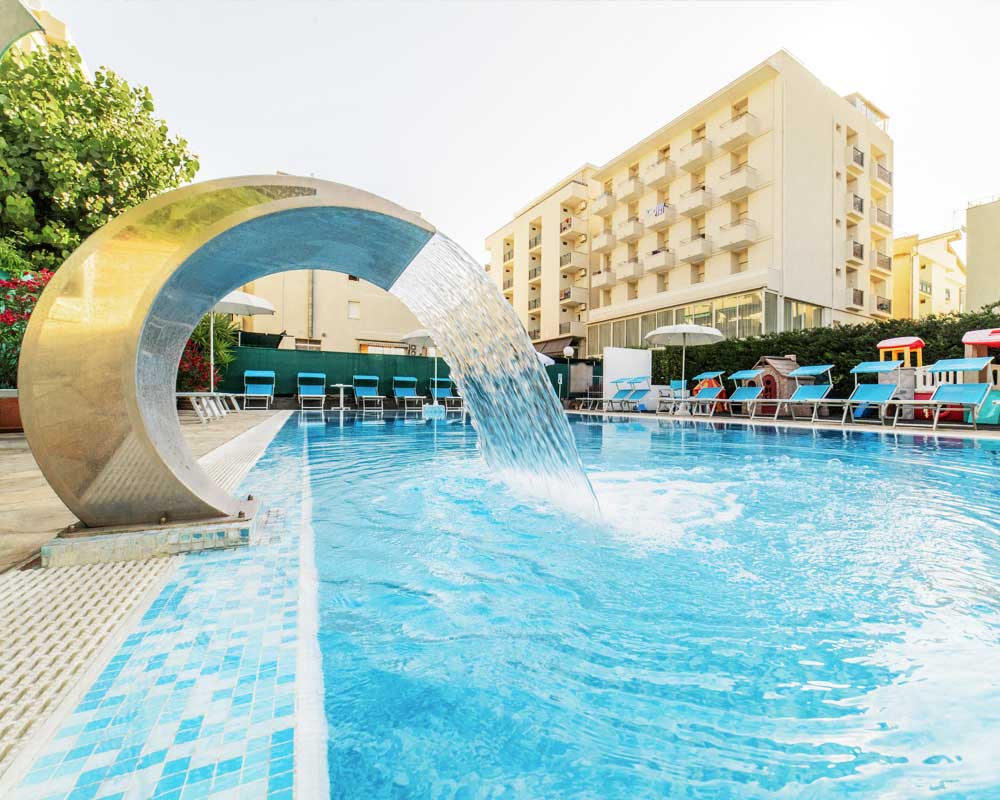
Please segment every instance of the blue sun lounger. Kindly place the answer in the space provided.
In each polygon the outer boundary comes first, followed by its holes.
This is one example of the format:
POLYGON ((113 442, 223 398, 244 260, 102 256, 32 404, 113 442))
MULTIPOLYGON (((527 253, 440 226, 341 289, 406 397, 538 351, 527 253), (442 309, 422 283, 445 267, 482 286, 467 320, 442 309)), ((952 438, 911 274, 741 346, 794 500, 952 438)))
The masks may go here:
POLYGON ((245 370, 244 375, 244 409, 249 409, 251 402, 261 402, 264 410, 269 409, 273 400, 275 383, 275 372, 268 370, 245 370))
POLYGON ((379 394, 378 384, 379 380, 378 376, 370 375, 352 375, 352 383, 356 405, 360 411, 382 411, 384 397, 379 394))
MULTIPOLYGON (((942 383, 937 385, 931 397, 925 400, 897 401, 893 424, 893 428, 898 424, 900 410, 904 406, 933 409, 933 419, 932 428, 936 430, 940 424, 956 427, 972 424, 973 429, 978 429, 977 418, 993 387, 988 383, 942 383), (947 409, 961 409, 966 419, 964 423, 940 423, 940 414, 947 409)), ((928 368, 928 372, 934 374, 968 372, 980 372, 993 361, 991 357, 940 360, 928 368)))
MULTIPOLYGON (((683 408, 689 408, 692 416, 704 415, 713 416, 718 405, 727 401, 720 396, 724 387, 720 386, 703 386, 694 394, 688 397, 678 398, 672 401, 672 413, 676 413, 683 408)), ((698 374, 691 379, 696 382, 719 379, 724 373, 720 371, 709 371, 698 374)))
POLYGON ((832 387, 832 377, 831 372, 834 366, 830 364, 799 367, 788 374, 796 381, 797 387, 791 398, 777 400, 774 416, 777 420, 783 405, 787 408, 792 419, 796 419, 795 411, 798 406, 812 406, 811 421, 815 422, 819 407, 823 405, 832 387), (805 384, 799 383, 802 378, 818 378, 826 375, 828 383, 805 384))
POLYGON ((644 404, 643 402, 650 393, 649 380, 649 376, 641 376, 627 379, 630 389, 628 394, 621 402, 622 410, 635 411, 640 410, 644 410, 644 404))
POLYGON ((624 410, 624 400, 629 397, 632 392, 631 378, 621 378, 610 381, 617 387, 616 392, 609 398, 603 399, 602 404, 605 410, 615 410, 616 403, 620 410, 624 410))
POLYGON ((751 369, 734 372, 728 377, 738 386, 728 401, 730 416, 746 416, 752 420, 756 412, 756 406, 764 387, 751 383, 763 373, 764 369, 751 369), (740 406, 740 414, 735 411, 736 405, 740 406))
POLYGON ((446 410, 456 410, 462 408, 464 402, 462 398, 454 393, 453 388, 454 382, 449 378, 431 378, 430 383, 431 398, 435 399, 445 406, 446 410))
POLYGON ((855 387, 848 399, 841 401, 828 401, 832 404, 843 404, 841 424, 846 424, 849 416, 856 422, 864 422, 867 414, 874 410, 876 414, 872 421, 883 423, 890 405, 898 392, 900 380, 900 370, 903 360, 862 362, 850 370, 854 377, 855 387), (896 372, 895 380, 878 383, 861 383, 859 379, 861 375, 879 375, 896 372))
POLYGON ((301 410, 312 409, 322 410, 325 405, 325 398, 326 374, 320 373, 298 372, 297 377, 297 395, 301 410))
POLYGON ((416 390, 417 382, 416 377, 408 376, 393 376, 393 396, 397 409, 402 404, 405 411, 416 410, 420 409, 425 399, 424 395, 418 395, 416 390))

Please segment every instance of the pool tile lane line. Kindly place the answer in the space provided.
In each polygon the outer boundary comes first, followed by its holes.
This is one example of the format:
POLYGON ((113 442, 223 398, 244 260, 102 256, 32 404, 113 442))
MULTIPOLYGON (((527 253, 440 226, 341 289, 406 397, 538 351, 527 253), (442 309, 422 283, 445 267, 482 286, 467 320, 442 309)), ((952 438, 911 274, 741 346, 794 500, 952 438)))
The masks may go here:
POLYGON ((85 800, 89 798, 162 798, 168 800, 208 797, 228 799, 249 797, 286 798, 293 797, 299 612, 299 535, 302 482, 301 446, 294 426, 261 460, 262 472, 252 472, 242 489, 253 491, 254 480, 266 480, 269 511, 279 507, 286 513, 270 513, 269 543, 247 549, 198 553, 179 557, 175 573, 14 791, 16 800, 85 800))
POLYGON ((295 783, 297 796, 301 798, 325 798, 330 796, 327 741, 328 737, 322 659, 319 644, 319 578, 316 564, 314 534, 312 523, 312 500, 308 455, 308 428, 306 428, 302 448, 303 470, 302 508, 299 541, 299 639, 296 688, 295 783))

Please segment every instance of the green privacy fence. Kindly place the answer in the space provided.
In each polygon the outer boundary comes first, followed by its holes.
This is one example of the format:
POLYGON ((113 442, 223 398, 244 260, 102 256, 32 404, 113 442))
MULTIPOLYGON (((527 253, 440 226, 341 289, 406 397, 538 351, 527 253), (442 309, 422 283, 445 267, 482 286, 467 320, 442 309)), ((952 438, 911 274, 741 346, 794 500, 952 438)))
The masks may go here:
MULTIPOLYGON (((327 374, 327 385, 339 383, 351 384, 354 374, 377 375, 381 392, 387 395, 391 393, 393 376, 411 376, 417 378, 417 393, 429 396, 429 381, 434 375, 434 359, 428 357, 339 352, 286 350, 273 348, 240 346, 233 349, 235 357, 218 386, 220 391, 238 393, 243 391, 243 374, 245 370, 273 370, 276 375, 275 394, 289 396, 296 393, 296 377, 299 372, 315 372, 327 374)), ((567 397, 569 384, 568 369, 564 361, 545 368, 554 389, 559 392, 558 375, 563 375, 562 397, 567 397)), ((450 377, 450 370, 444 359, 438 359, 438 378, 450 377)), ((601 365, 599 361, 594 367, 595 375, 600 375, 601 365)), ((328 388, 329 395, 336 392, 328 388)))
MULTIPOLYGON (((351 384, 354 374, 377 375, 380 380, 379 388, 383 394, 391 394, 393 376, 411 376, 417 378, 417 391, 421 394, 429 395, 429 381, 434 375, 434 359, 429 357, 338 352, 286 350, 251 347, 235 347, 235 359, 229 366, 219 388, 225 392, 243 392, 243 374, 245 370, 273 370, 276 375, 275 394, 280 395, 293 395, 296 391, 296 377, 299 372, 326 373, 328 385, 338 383, 351 384)), ((438 378, 450 377, 450 370, 445 361, 438 358, 438 378)), ((336 393, 328 388, 328 394, 336 393)))

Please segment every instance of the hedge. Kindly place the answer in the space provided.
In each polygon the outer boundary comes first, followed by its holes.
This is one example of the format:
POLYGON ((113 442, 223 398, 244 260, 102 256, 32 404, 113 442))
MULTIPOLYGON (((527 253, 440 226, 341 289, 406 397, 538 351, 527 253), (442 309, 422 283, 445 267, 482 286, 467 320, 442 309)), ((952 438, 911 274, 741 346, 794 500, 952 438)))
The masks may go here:
MULTIPOLYGON (((836 396, 847 396, 854 386, 849 370, 859 362, 879 359, 877 343, 883 339, 901 336, 918 336, 925 341, 924 363, 929 364, 939 359, 963 357, 965 349, 960 340, 966 331, 1000 327, 1000 302, 977 312, 931 316, 920 320, 891 320, 866 324, 816 328, 726 341, 711 345, 687 349, 687 377, 709 370, 724 370, 727 375, 738 370, 751 368, 761 356, 782 356, 794 353, 801 365, 829 363, 836 365, 833 371, 836 396)), ((679 379, 681 370, 681 347, 671 347, 653 351, 652 366, 654 384, 666 384, 671 379, 679 379)))

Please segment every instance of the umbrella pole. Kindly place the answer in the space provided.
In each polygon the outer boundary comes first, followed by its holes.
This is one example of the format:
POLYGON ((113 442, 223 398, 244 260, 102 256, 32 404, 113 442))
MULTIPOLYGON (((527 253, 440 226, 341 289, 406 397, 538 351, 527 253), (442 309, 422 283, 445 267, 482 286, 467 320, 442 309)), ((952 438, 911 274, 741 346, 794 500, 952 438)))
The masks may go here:
POLYGON ((438 361, 437 350, 435 346, 434 363, 434 383, 435 385, 432 391, 433 399, 433 405, 438 406, 438 400, 436 392, 438 379, 438 361))
POLYGON ((214 394, 214 312, 210 312, 210 387, 210 391, 214 394))
POLYGON ((682 385, 681 390, 683 398, 683 392, 686 391, 686 335, 685 333, 682 348, 682 385))

